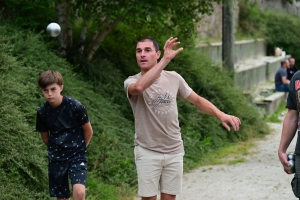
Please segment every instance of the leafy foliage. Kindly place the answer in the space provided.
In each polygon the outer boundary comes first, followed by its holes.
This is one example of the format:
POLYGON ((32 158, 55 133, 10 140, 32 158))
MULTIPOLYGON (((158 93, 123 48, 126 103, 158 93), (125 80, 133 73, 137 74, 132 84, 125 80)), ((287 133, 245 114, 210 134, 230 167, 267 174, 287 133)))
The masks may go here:
POLYGON ((260 37, 264 35, 265 31, 265 27, 266 19, 264 16, 264 14, 256 4, 255 2, 251 2, 250 0, 241 0, 239 3, 240 10, 239 15, 239 24, 238 28, 239 30, 239 34, 240 34, 253 37, 260 37))
POLYGON ((300 62, 300 50, 297 46, 299 45, 297 45, 300 41, 300 34, 297 30, 300 28, 300 24, 299 19, 298 17, 285 14, 281 14, 269 12, 267 16, 268 20, 266 25, 268 33, 269 34, 265 37, 268 43, 267 50, 268 54, 273 55, 274 55, 274 49, 275 47, 279 47, 283 49, 283 51, 287 51, 287 54, 291 55, 295 58, 296 62, 300 62))
POLYGON ((165 1, 156 1, 146 0, 142 1, 132 0, 123 1, 119 0, 111 1, 85 0, 69 1, 71 0, 13 0, 4 2, 4 13, 1 15, 15 19, 16 23, 22 27, 32 29, 38 31, 44 30, 47 24, 54 21, 59 23, 63 30, 59 37, 60 44, 62 48, 63 55, 72 61, 74 55, 91 59, 105 38, 116 26, 120 22, 127 24, 131 27, 135 27, 139 29, 150 28, 157 30, 165 29, 178 31, 186 37, 191 37, 196 33, 194 26, 201 18, 202 14, 211 14, 213 7, 213 3, 220 3, 222 0, 200 0, 192 1, 188 0, 174 1, 169 0, 165 1))

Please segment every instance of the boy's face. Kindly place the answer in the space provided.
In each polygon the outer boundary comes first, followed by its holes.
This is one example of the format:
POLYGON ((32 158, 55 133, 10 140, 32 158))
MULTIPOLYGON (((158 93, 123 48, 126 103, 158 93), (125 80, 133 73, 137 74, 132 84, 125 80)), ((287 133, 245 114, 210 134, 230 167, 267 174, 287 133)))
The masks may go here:
POLYGON ((61 86, 55 83, 50 85, 49 85, 45 88, 41 88, 43 94, 45 98, 49 103, 52 107, 56 107, 59 106, 62 100, 62 98, 61 94, 60 94, 63 89, 63 85, 61 85, 61 86))
POLYGON ((158 60, 160 56, 160 51, 158 51, 156 52, 153 42, 149 40, 144 40, 146 41, 139 42, 137 43, 136 48, 136 57, 137 63, 140 67, 142 72, 146 72, 156 65, 158 60))

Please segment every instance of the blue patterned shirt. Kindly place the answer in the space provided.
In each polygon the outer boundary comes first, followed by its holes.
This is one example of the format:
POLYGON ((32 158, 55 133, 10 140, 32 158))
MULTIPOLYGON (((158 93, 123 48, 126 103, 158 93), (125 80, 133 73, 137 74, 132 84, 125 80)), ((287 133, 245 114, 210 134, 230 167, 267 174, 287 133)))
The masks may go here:
POLYGON ((87 152, 85 140, 82 125, 89 122, 89 120, 85 106, 78 101, 70 97, 64 96, 62 102, 57 108, 52 108, 48 102, 39 107, 37 111, 36 130, 40 132, 49 132, 48 149, 48 154, 49 162, 54 164, 67 163, 72 162, 76 160, 81 161, 87 161, 87 152))

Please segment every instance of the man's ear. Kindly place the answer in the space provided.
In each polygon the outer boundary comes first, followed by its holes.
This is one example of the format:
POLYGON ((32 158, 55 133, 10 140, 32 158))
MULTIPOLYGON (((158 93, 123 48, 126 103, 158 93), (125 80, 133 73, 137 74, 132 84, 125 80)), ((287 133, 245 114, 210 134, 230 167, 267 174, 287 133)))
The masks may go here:
POLYGON ((161 52, 162 51, 158 51, 156 52, 157 56, 157 60, 160 58, 161 52))
POLYGON ((64 85, 62 85, 60 86, 61 92, 62 92, 64 88, 64 85))

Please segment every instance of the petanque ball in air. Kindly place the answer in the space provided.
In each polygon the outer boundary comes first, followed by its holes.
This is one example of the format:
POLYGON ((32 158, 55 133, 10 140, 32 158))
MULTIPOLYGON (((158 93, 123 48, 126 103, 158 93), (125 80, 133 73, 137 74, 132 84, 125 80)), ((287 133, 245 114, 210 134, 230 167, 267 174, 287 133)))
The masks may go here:
POLYGON ((47 26, 46 30, 48 34, 52 37, 56 37, 60 34, 61 30, 61 27, 56 23, 51 23, 47 26))

